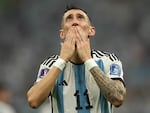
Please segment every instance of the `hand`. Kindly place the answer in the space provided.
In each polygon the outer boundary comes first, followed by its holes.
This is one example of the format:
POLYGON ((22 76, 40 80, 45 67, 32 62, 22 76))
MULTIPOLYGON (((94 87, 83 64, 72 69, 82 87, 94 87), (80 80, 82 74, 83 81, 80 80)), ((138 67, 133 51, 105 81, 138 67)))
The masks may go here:
POLYGON ((72 56, 75 50, 75 31, 72 27, 71 29, 69 29, 66 35, 64 42, 61 43, 61 46, 60 57, 66 61, 70 60, 70 59, 72 56))
POLYGON ((89 59, 91 58, 91 51, 89 37, 88 39, 88 34, 83 30, 79 27, 76 27, 75 29, 76 39, 77 51, 80 58, 83 62, 84 62, 89 59))

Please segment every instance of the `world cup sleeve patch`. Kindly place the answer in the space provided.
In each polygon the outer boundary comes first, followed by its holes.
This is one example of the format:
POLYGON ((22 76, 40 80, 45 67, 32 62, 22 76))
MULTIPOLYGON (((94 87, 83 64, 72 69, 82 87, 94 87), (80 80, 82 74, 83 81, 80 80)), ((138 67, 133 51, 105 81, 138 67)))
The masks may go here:
POLYGON ((120 76, 121 72, 121 69, 119 65, 117 64, 111 64, 110 69, 110 75, 116 75, 120 76))
POLYGON ((45 75, 46 75, 49 70, 48 68, 45 68, 40 71, 40 76, 38 77, 43 78, 44 76, 45 75))

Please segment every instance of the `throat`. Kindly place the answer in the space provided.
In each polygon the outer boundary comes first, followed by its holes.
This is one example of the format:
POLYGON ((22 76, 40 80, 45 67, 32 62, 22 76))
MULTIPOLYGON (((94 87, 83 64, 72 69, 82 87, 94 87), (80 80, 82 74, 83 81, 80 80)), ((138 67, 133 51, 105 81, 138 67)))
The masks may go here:
POLYGON ((71 63, 76 64, 83 64, 84 63, 80 58, 78 55, 79 54, 74 54, 70 60, 71 63))

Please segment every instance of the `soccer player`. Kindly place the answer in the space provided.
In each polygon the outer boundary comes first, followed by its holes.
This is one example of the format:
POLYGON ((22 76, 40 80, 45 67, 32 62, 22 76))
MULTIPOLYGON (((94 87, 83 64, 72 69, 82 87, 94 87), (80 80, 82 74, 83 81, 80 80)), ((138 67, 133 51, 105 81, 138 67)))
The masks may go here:
POLYGON ((123 73, 122 64, 121 62, 114 54, 105 52, 98 50, 91 49, 90 44, 90 38, 95 35, 95 28, 92 26, 91 21, 85 10, 75 7, 71 6, 66 9, 62 18, 62 27, 60 31, 60 37, 64 40, 61 44, 60 54, 51 56, 42 63, 39 70, 36 82, 29 90, 27 94, 29 104, 32 108, 36 108, 39 106, 49 97, 50 103, 50 113, 113 113, 113 106, 119 107, 123 103, 126 93, 126 89, 124 85, 123 73))

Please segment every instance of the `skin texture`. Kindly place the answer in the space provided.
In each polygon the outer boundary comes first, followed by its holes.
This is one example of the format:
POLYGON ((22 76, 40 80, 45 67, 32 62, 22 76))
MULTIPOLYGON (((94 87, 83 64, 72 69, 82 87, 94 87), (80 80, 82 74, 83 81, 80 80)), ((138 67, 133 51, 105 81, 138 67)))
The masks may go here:
POLYGON ((63 49, 68 49, 67 52, 63 52, 60 53, 60 56, 61 58, 67 60, 65 61, 71 60, 73 62, 78 63, 84 62, 88 59, 91 58, 91 53, 90 45, 89 36, 91 36, 95 35, 95 28, 90 25, 89 19, 88 17, 83 11, 79 10, 70 10, 64 14, 63 21, 63 27, 60 31, 60 37, 65 40, 64 43, 61 44, 62 47, 62 51, 63 51, 63 49), (63 55, 66 54, 67 53, 67 55, 63 55), (65 47, 66 46, 68 47, 65 47))
MULTIPOLYGON (((86 61, 91 58, 91 56, 90 37, 95 35, 95 29, 90 23, 88 16, 81 10, 74 9, 67 11, 64 15, 62 21, 62 28, 60 31, 60 37, 65 41, 61 43, 60 58, 61 58, 67 62, 70 61, 76 64, 80 64, 85 62, 86 61)), ((117 80, 113 80, 109 78, 103 73, 99 67, 93 67, 90 71, 93 76, 99 87, 102 91, 107 100, 111 102, 114 105, 118 107, 119 106, 123 103, 124 98, 126 94, 126 91, 121 81, 117 80)), ((61 71, 60 69, 54 66, 53 66, 44 78, 36 84, 30 88, 28 92, 27 91, 27 96, 29 104, 32 108, 36 108, 42 104, 47 98, 53 86, 54 86, 58 76, 61 71)))
POLYGON ((117 107, 119 107, 123 102, 125 95, 125 91, 126 93, 124 86, 121 81, 117 80, 113 80, 108 77, 97 67, 93 67, 90 71, 95 79, 95 80, 102 91, 104 96, 106 97, 108 101, 109 101, 114 105, 117 107))

